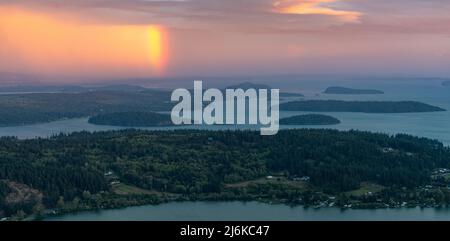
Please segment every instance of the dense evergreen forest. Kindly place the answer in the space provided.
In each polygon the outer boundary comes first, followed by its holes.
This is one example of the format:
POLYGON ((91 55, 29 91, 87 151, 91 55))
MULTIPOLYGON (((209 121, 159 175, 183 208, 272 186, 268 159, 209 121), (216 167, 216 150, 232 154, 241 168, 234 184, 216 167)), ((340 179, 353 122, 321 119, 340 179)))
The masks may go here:
POLYGON ((426 112, 446 111, 444 109, 423 103, 414 101, 396 101, 398 102, 390 101, 351 101, 329 100, 310 100, 306 101, 294 101, 280 104, 280 110, 287 111, 304 111, 327 112, 352 112, 375 113, 403 113, 426 112))
POLYGON ((153 112, 120 112, 114 113, 102 114, 89 118, 89 123, 99 125, 121 126, 132 127, 146 127, 165 126, 169 126, 173 125, 170 115, 165 114, 161 114, 153 112))
POLYGON ((274 136, 260 136, 258 131, 203 131, 185 130, 160 132, 156 131, 124 130, 92 133, 84 132, 56 136, 46 139, 19 140, 15 138, 0 138, 0 215, 14 215, 33 212, 44 209, 73 210, 127 206, 171 200, 265 200, 314 205, 335 197, 334 205, 344 206, 350 203, 362 205, 369 203, 394 204, 406 200, 417 204, 426 203, 450 203, 450 195, 446 187, 447 177, 435 175, 436 170, 447 170, 450 166, 450 150, 437 141, 405 135, 392 136, 355 131, 341 132, 333 130, 283 130, 274 136), (34 197, 25 202, 12 194, 33 192, 34 197), (430 191, 425 193, 421 191, 423 186, 430 186, 430 191))
POLYGON ((284 118, 280 119, 280 125, 332 125, 339 124, 340 122, 341 121, 331 116, 318 114, 304 114, 306 115, 301 115, 284 118))

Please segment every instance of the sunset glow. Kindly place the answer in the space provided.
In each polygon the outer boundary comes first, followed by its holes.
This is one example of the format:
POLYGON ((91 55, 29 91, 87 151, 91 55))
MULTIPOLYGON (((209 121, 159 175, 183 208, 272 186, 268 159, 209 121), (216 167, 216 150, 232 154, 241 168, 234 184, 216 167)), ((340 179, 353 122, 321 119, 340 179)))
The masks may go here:
POLYGON ((71 18, 64 19, 60 16, 56 16, 19 9, 5 9, 0 9, 1 15, 0 20, 0 56, 14 56, 10 65, 21 66, 21 70, 46 73, 51 73, 63 71, 67 73, 75 72, 80 73, 92 71, 111 71, 114 75, 132 71, 140 75, 156 75, 161 73, 167 60, 165 38, 165 34, 162 27, 157 26, 98 24, 85 23, 71 18))
POLYGON ((167 35, 163 28, 159 26, 150 26, 148 29, 150 52, 150 59, 151 65, 155 68, 157 72, 161 73, 163 71, 166 64, 167 58, 167 35))
POLYGON ((95 1, 13 0, 0 0, 0 72, 29 74, 69 82, 67 76, 77 80, 93 80, 161 77, 243 75, 287 73, 365 73, 377 74, 381 72, 439 75, 446 77, 450 74, 448 65, 450 59, 449 22, 450 2, 439 0, 413 0, 403 1, 381 0, 377 1, 361 0, 257 0, 239 1, 219 0, 215 1, 199 0, 124 1, 110 0, 95 1))
POLYGON ((296 1, 288 0, 290 1, 283 0, 273 2, 277 12, 288 14, 309 14, 326 15, 335 16, 346 22, 357 22, 362 13, 353 11, 349 11, 337 10, 327 7, 320 6, 322 5, 320 4, 338 2, 338 0, 318 0, 300 1, 296 1))

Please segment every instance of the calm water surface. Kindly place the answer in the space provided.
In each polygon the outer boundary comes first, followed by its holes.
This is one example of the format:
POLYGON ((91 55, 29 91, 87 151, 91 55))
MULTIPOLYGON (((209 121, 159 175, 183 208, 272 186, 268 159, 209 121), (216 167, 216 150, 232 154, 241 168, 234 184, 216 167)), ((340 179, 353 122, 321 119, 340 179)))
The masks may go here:
MULTIPOLYGON (((390 134, 403 133, 439 140, 445 144, 450 146, 450 111, 444 112, 419 113, 397 114, 377 114, 355 113, 338 113, 328 112, 322 113, 333 116, 341 120, 341 124, 330 126, 281 126, 281 129, 290 128, 326 128, 342 130, 349 130, 354 129, 366 131, 386 133, 390 134)), ((87 118, 81 118, 77 119, 63 120, 49 123, 26 126, 14 127, 0 127, 0 136, 16 136, 22 139, 41 137, 48 137, 62 132, 67 133, 78 131, 100 131, 126 129, 126 127, 100 126, 88 123, 87 118)), ((194 126, 195 129, 221 130, 232 129, 237 129, 240 127, 228 126, 225 125, 221 126, 194 126)), ((192 129, 193 127, 156 127, 152 128, 142 128, 140 129, 153 130, 192 129)), ((281 117, 285 117, 300 114, 305 114, 309 112, 286 112, 280 113, 281 117)), ((239 128, 244 129, 251 129, 258 130, 260 127, 248 126, 239 128)))
MULTIPOLYGON (((323 112, 321 113, 331 115, 341 120, 342 124, 330 126, 283 126, 280 128, 330 128, 342 130, 347 130, 354 129, 366 131, 379 132, 391 134, 402 133, 435 139, 440 141, 447 145, 450 145, 450 111, 444 112, 416 113, 394 114, 341 113, 323 112)), ((407 87, 395 85, 383 88, 379 86, 378 88, 383 90, 387 93, 383 95, 328 95, 320 94, 320 89, 305 93, 307 99, 330 99, 353 100, 369 100, 378 101, 389 100, 393 101, 400 100, 409 100, 420 101, 446 109, 450 110, 450 88, 446 88, 436 84, 431 86, 413 85, 407 87)), ((99 131, 125 129, 125 127, 101 126, 89 124, 86 118, 79 118, 34 125, 14 127, 0 127, 0 136, 16 136, 20 138, 25 138, 46 137, 63 132, 68 133, 76 131, 99 131)), ((233 129, 237 129, 238 127, 228 126, 195 126, 195 129, 210 129, 214 130, 233 129)), ((300 114, 304 114, 308 112, 282 112, 279 116, 284 117, 300 114)), ((193 128, 191 127, 169 127, 167 128, 141 128, 151 130, 164 130, 176 128, 193 128)), ((260 129, 254 126, 252 127, 240 127, 247 129, 260 129)))
POLYGON ((298 207, 291 207, 284 205, 273 205, 255 202, 180 202, 182 203, 175 202, 153 206, 144 206, 94 212, 84 212, 55 217, 50 217, 45 220, 50 221, 109 221, 113 220, 124 221, 218 221, 229 221, 233 220, 240 221, 334 221, 338 220, 347 221, 378 221, 385 220, 389 221, 400 220, 408 221, 415 220, 438 220, 442 221, 446 220, 450 220, 450 209, 424 208, 408 208, 388 209, 366 210, 342 210, 338 208, 324 208, 318 209, 298 207))

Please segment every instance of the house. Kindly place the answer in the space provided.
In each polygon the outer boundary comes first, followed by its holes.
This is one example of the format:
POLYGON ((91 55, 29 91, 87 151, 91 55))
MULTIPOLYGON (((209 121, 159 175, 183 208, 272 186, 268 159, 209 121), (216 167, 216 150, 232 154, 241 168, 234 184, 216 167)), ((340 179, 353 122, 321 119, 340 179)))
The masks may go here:
POLYGON ((111 171, 109 171, 105 173, 104 176, 109 176, 113 175, 113 172, 111 171))
POLYGON ((386 148, 382 148, 382 152, 385 153, 391 153, 395 151, 393 148, 389 147, 384 147, 386 148))
POLYGON ((308 176, 304 176, 300 178, 300 181, 309 182, 310 181, 310 177, 308 176))

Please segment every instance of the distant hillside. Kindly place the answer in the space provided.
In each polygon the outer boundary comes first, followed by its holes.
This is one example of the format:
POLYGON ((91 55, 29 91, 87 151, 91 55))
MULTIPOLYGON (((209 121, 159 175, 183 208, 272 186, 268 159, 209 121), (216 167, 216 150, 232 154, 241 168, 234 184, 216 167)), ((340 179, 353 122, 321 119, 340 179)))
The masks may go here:
MULTIPOLYGON (((249 82, 246 82, 226 87, 226 89, 244 89, 242 90, 255 89, 257 90, 262 89, 272 89, 272 87, 267 85, 261 84, 257 84, 249 82)), ((280 98, 299 97, 303 97, 304 95, 299 93, 281 92, 280 90, 280 98)))
POLYGON ((151 112, 118 112, 120 113, 115 113, 101 114, 90 118, 88 123, 99 125, 119 126, 134 127, 147 127, 164 126, 168 126, 172 125, 172 123, 170 115, 162 114, 151 112))
POLYGON ((4 93, 8 92, 27 93, 76 93, 94 91, 123 91, 134 92, 147 90, 148 89, 140 86, 132 85, 121 84, 123 85, 114 85, 98 86, 88 87, 72 85, 26 85, 8 86, 0 87, 0 92, 4 93))
POLYGON ((0 72, 0 83, 3 85, 19 85, 17 84, 25 85, 25 84, 34 82, 39 81, 40 78, 38 76, 23 74, 14 73, 6 72, 0 72))
POLYGON ((402 113, 425 112, 445 111, 445 109, 419 102, 411 101, 401 101, 397 102, 389 101, 350 101, 328 100, 310 100, 308 101, 298 101, 288 102, 280 104, 280 110, 285 111, 306 111, 329 112, 352 112, 375 113, 402 113))
POLYGON ((257 84, 249 82, 245 82, 236 85, 232 85, 225 88, 228 89, 243 89, 245 90, 253 88, 254 89, 269 89, 273 88, 267 85, 261 84, 257 84))
POLYGON ((322 93, 327 94, 384 94, 384 92, 379 90, 365 89, 355 89, 343 87, 329 87, 322 93))
POLYGON ((85 88, 80 86, 64 85, 20 85, 18 86, 10 86, 0 87, 0 92, 4 93, 8 93, 8 92, 12 93, 16 92, 17 93, 52 93, 57 92, 70 93, 85 92, 89 90, 85 88))
POLYGON ((339 124, 340 122, 341 121, 331 116, 318 114, 307 114, 305 115, 301 115, 289 117, 281 119, 280 120, 280 124, 283 125, 332 125, 339 124))
POLYGON ((170 111, 173 105, 170 101, 170 92, 150 90, 137 92, 123 91, 97 91, 74 93, 48 93, 16 94, 0 95, 0 126, 11 126, 24 125, 54 121, 59 119, 80 117, 93 116, 100 114, 119 112, 133 112, 170 111))
POLYGON ((118 85, 112 85, 102 86, 98 87, 90 88, 90 90, 99 91, 128 91, 132 92, 143 91, 147 90, 147 88, 135 85, 120 84, 118 85))

